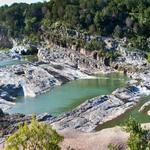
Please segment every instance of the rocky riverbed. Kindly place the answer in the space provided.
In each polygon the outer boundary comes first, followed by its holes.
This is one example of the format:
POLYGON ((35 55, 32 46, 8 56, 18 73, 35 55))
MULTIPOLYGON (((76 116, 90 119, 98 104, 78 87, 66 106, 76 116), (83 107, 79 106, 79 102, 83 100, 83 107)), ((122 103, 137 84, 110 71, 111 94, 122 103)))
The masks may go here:
MULTIPOLYGON (((63 53, 63 54, 59 53, 61 50, 61 48, 59 48, 59 52, 51 52, 51 53, 47 50, 43 49, 39 50, 38 55, 39 61, 37 62, 32 63, 30 62, 26 62, 22 64, 17 64, 8 66, 4 66, 0 68, 0 97, 1 99, 0 104, 0 108, 4 111, 9 108, 14 104, 16 97, 21 96, 25 96, 34 97, 50 90, 56 86, 61 85, 72 80, 84 78, 92 78, 94 77, 90 76, 93 71, 97 68, 93 66, 88 68, 87 63, 88 62, 83 61, 83 65, 82 69, 77 66, 76 61, 76 60, 73 61, 63 53), (44 58, 47 56, 48 61, 47 62, 44 58), (6 101, 10 101, 7 104, 6 101), (65 60, 64 62, 61 60, 65 60)), ((89 59, 84 56, 83 57, 88 60, 89 59)), ((67 51, 62 48, 62 51, 67 51)), ((74 55, 79 57, 79 54, 77 55, 78 54, 74 55)), ((90 59, 91 63, 92 63, 92 59, 90 59)), ((93 62, 94 66, 96 62, 93 62)))
MULTIPOLYGON (((150 67, 149 65, 140 52, 135 53, 133 52, 128 52, 127 49, 126 49, 122 47, 118 47, 118 52, 119 50, 122 54, 116 61, 111 64, 110 68, 115 68, 114 66, 118 66, 117 70, 122 70, 131 78, 135 80, 130 81, 128 86, 127 87, 122 89, 118 89, 115 91, 110 95, 106 95, 97 97, 87 101, 75 109, 59 117, 55 120, 49 122, 51 123, 59 130, 61 130, 67 128, 71 128, 78 129, 82 131, 87 132, 93 131, 98 124, 101 124, 118 116, 122 114, 129 109, 133 107, 138 103, 140 98, 144 95, 149 95, 150 93, 150 82, 149 84, 150 78, 150 73, 149 69, 150 67)), ((83 57, 78 57, 78 55, 71 57, 72 55, 67 51, 65 57, 69 58, 70 62, 79 62, 79 66, 78 64, 77 67, 82 68, 86 64, 89 64, 87 63, 82 63, 84 62, 82 58, 83 57)), ((100 61, 97 61, 99 62, 95 69, 103 70, 103 68, 107 68, 108 67, 103 67, 104 62, 100 61)), ((42 59, 46 60, 47 56, 52 56, 50 55, 41 55, 41 53, 39 50, 39 55, 44 57, 39 57, 42 59)), ((63 54, 62 57, 56 57, 55 61, 56 60, 60 61, 64 59, 63 54)), ((89 68, 94 66, 94 63, 90 63, 89 68)), ((58 50, 54 50, 56 55, 58 50)), ((50 50, 48 53, 52 52, 50 50)))
POLYGON ((112 95, 107 95, 101 96, 88 100, 84 103, 70 112, 66 113, 63 115, 59 117, 54 120, 50 121, 55 127, 56 129, 61 130, 66 128, 70 128, 77 129, 81 131, 88 132, 94 131, 94 130, 98 124, 102 124, 107 121, 111 120, 122 114, 129 109, 130 109, 138 103, 141 96, 145 94, 150 93, 150 92, 147 88, 146 90, 141 87, 131 86, 128 87, 120 89, 118 89, 111 94, 112 95))
MULTIPOLYGON (((61 131, 68 128, 73 129, 84 132, 90 132, 95 131, 95 129, 98 125, 113 119, 119 116, 129 109, 130 109, 136 105, 139 101, 141 96, 142 96, 150 92, 150 90, 143 90, 143 87, 139 86, 137 87, 133 85, 131 87, 131 85, 124 88, 115 90, 112 94, 108 95, 99 96, 88 100, 73 110, 62 115, 58 117, 54 117, 48 114, 47 113, 38 115, 37 118, 38 120, 52 125, 59 131, 61 131)), ((31 118, 31 115, 14 114, 14 115, 5 114, 1 112, 1 118, 0 120, 2 137, 4 137, 9 134, 13 133, 17 128, 18 123, 21 122, 30 122, 31 118)))
MULTIPOLYGON (((0 68, 0 97, 1 99, 0 104, 0 108, 5 111, 5 110, 13 105, 17 96, 29 96, 33 97, 40 94, 45 92, 57 86, 67 82, 71 80, 82 78, 90 78, 91 73, 95 72, 102 71, 112 72, 116 70, 123 70, 130 77, 134 79, 127 87, 120 89, 115 90, 112 94, 108 95, 99 96, 95 98, 88 100, 73 110, 58 117, 53 117, 50 115, 45 114, 42 116, 40 116, 41 120, 51 124, 58 130, 62 130, 67 128, 71 128, 86 132, 94 131, 97 125, 113 119, 122 114, 129 109, 133 107, 138 103, 140 98, 145 94, 150 94, 150 77, 149 64, 143 58, 138 55, 130 54, 125 54, 119 57, 117 61, 106 67, 102 61, 95 60, 89 56, 85 56, 77 52, 71 51, 73 50, 68 51, 67 49, 56 47, 48 49, 39 49, 38 54, 39 61, 34 63, 29 63, 14 65, 0 68)), ((14 122, 10 124, 13 126, 14 122)))
MULTIPOLYGON (((16 65, 0 68, 0 90, 0 97, 5 100, 10 101, 15 101, 16 96, 26 96, 35 97, 35 96, 45 92, 55 87, 56 86, 63 84, 71 80, 73 80, 81 78, 89 78, 90 76, 85 73, 80 71, 73 67, 65 64, 51 63, 42 63, 38 62, 40 63, 29 63, 16 65)), ((1 104, 3 103, 0 104, 1 108, 2 108, 1 104)))

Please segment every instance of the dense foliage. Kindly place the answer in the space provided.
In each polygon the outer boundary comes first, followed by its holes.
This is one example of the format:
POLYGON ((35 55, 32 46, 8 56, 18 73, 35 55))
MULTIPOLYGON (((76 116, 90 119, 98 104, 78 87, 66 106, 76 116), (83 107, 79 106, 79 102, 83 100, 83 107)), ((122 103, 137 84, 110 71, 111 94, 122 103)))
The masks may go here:
POLYGON ((24 125, 19 127, 18 131, 17 131, 8 138, 6 142, 5 150, 21 150, 19 149, 28 150, 35 150, 33 149, 40 150, 58 150, 60 149, 58 145, 59 142, 62 141, 63 137, 60 136, 56 131, 51 128, 51 126, 41 123, 38 122, 34 119, 33 119, 30 125, 24 124, 24 125))
POLYGON ((49 2, 39 3, 29 5, 24 3, 20 4, 14 4, 10 7, 6 6, 1 7, 0 10, 1 17, 0 18, 0 25, 7 29, 8 29, 8 33, 12 36, 19 36, 24 35, 31 36, 40 34, 40 30, 41 26, 52 27, 56 23, 61 24, 69 28, 73 28, 79 31, 87 32, 91 34, 95 34, 107 36, 113 36, 121 38, 125 36, 129 38, 133 46, 142 49, 148 49, 149 45, 150 29, 150 0, 50 0, 49 2))
MULTIPOLYGON (((127 144, 129 150, 150 150, 150 138, 149 131, 142 128, 141 126, 142 125, 138 123, 134 118, 130 117, 127 121, 124 128, 126 132, 128 132, 130 135, 128 139, 127 144)), ((108 147, 109 150, 116 150, 125 149, 122 146, 124 145, 116 145, 110 144, 108 147)))
POLYGON ((128 143, 127 143, 130 150, 149 150, 150 148, 150 141, 148 133, 148 131, 141 128, 141 125, 132 118, 129 118, 128 123, 127 121, 125 130, 130 133, 130 136, 128 140, 128 143))

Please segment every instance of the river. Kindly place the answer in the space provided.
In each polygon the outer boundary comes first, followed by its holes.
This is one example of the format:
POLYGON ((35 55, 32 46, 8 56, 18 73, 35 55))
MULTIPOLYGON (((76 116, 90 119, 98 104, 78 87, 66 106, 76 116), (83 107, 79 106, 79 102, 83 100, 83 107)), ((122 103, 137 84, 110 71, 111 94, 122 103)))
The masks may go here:
MULTIPOLYGON (((7 111, 10 113, 15 113, 34 114, 32 113, 38 114, 47 112, 55 116, 57 116, 63 113, 71 110, 81 104, 88 99, 101 95, 109 94, 117 88, 122 87, 124 87, 126 82, 128 79, 125 75, 117 73, 112 73, 114 74, 104 75, 100 74, 94 79, 84 79, 72 81, 66 84, 57 87, 48 92, 38 96, 34 98, 26 97, 18 97, 16 101, 16 105, 11 109, 7 111)), ((142 113, 138 112, 138 110, 142 104, 150 99, 150 96, 141 99, 140 103, 134 108, 117 118, 102 125, 98 126, 96 130, 99 130, 104 128, 111 127, 117 125, 122 125, 129 117, 131 115, 135 118, 140 122, 145 123, 150 121, 150 117, 145 113, 147 112, 142 113)), ((0 67, 14 64, 25 63, 25 59, 21 60, 23 61, 14 60, 8 61, 4 61, 0 63, 0 67)))
POLYGON ((74 108, 82 103, 88 99, 95 97, 100 95, 109 94, 117 88, 119 87, 123 87, 127 78, 127 77, 122 74, 112 74, 108 75, 98 75, 96 79, 84 79, 72 81, 64 85, 57 87, 50 91, 34 98, 24 97, 18 97, 16 105, 9 111, 12 113, 26 113, 24 114, 38 113, 36 114, 47 112, 53 115, 58 115, 70 110, 74 108))

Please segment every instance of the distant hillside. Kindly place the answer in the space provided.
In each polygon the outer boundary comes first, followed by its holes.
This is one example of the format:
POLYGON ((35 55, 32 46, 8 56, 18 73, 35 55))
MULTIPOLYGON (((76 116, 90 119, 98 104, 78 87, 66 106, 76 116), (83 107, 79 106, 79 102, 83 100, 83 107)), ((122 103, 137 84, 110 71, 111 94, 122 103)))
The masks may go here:
POLYGON ((62 25, 67 28, 71 28, 82 32, 86 32, 92 35, 114 36, 119 38, 126 37, 129 39, 133 46, 141 49, 148 50, 150 46, 149 42, 150 38, 150 0, 50 0, 49 2, 39 3, 29 5, 24 3, 18 4, 14 4, 10 7, 6 6, 0 7, 0 15, 1 13, 0 22, 0 26, 4 27, 8 29, 8 33, 7 34, 13 37, 20 37, 21 35, 31 37, 38 38, 34 35, 40 35, 41 27, 46 27, 48 28, 55 27, 56 23, 61 27, 62 25))

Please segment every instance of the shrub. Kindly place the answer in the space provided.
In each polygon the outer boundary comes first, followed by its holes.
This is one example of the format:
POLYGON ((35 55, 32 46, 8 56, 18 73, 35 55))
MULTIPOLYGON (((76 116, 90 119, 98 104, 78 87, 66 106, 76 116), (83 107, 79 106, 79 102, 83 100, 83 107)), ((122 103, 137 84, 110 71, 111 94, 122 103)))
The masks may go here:
POLYGON ((150 53, 147 53, 147 60, 150 64, 150 53))
POLYGON ((93 40, 92 40, 88 43, 87 43, 85 47, 87 50, 92 50, 90 51, 97 50, 103 50, 105 46, 105 44, 102 40, 98 41, 95 39, 93 40))
POLYGON ((148 131, 141 128, 141 125, 137 122, 136 121, 136 120, 130 117, 126 124, 125 130, 130 133, 130 136, 128 140, 127 144, 130 150, 149 150, 150 148, 148 136, 148 131))
POLYGON ((52 129, 52 127, 46 124, 37 122, 35 119, 32 119, 30 126, 29 124, 28 126, 26 122, 24 125, 20 125, 18 130, 13 134, 9 137, 8 138, 5 145, 5 150, 21 150, 19 149, 28 150, 59 150, 60 148, 57 144, 63 140, 63 137, 59 135, 56 131, 52 129))

